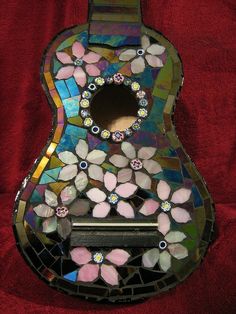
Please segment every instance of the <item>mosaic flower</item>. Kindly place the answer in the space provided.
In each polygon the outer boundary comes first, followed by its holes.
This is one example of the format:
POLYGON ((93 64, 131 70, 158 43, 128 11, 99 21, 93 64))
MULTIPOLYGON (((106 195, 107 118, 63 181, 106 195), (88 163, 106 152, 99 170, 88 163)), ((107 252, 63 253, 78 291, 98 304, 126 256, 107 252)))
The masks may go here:
MULTIPOLYGON (((64 239, 70 234, 71 230, 71 224, 69 218, 68 220, 68 215, 72 214, 75 215, 80 215, 80 207, 77 203, 77 210, 71 209, 70 210, 69 206, 75 199, 77 195, 77 191, 73 185, 64 188, 61 192, 59 197, 53 192, 47 189, 45 191, 45 203, 40 204, 33 208, 34 212, 41 218, 45 218, 42 224, 43 230, 41 230, 45 233, 49 233, 53 232, 57 230, 58 234, 64 239)), ((83 207, 86 207, 85 200, 81 200, 83 203, 83 207)))
POLYGON ((136 74, 141 73, 145 70, 145 64, 147 61, 147 64, 154 68, 159 68, 163 67, 163 63, 162 61, 158 56, 162 55, 166 48, 158 44, 151 44, 149 38, 145 35, 141 37, 142 48, 137 50, 133 49, 128 49, 122 52, 119 57, 119 60, 124 61, 128 61, 132 60, 131 63, 131 69, 132 73, 136 74))
POLYGON ((188 255, 188 251, 186 247, 185 248, 182 244, 178 243, 182 241, 186 238, 185 234, 179 231, 171 231, 165 236, 164 240, 160 241, 159 244, 159 250, 158 248, 154 248, 145 252, 143 256, 142 257, 142 262, 143 266, 148 268, 152 268, 156 265, 157 261, 159 265, 162 270, 166 272, 171 266, 171 257, 173 257, 179 260, 182 259, 186 258, 188 255))
POLYGON ((81 192, 85 189, 88 183, 88 175, 92 179, 97 180, 103 182, 103 176, 104 178, 103 170, 100 165, 104 162, 107 154, 104 151, 95 149, 89 152, 89 148, 88 143, 84 140, 80 139, 75 149, 76 155, 69 151, 65 151, 58 154, 59 159, 67 165, 61 169, 59 176, 59 180, 66 181, 70 180, 75 178, 75 185, 78 191, 81 192), (80 171, 78 173, 78 167, 80 171))
POLYGON ((152 147, 144 147, 140 148, 137 153, 132 144, 128 142, 124 142, 121 144, 121 148, 125 156, 116 154, 110 157, 109 161, 115 166, 119 168, 124 168, 118 171, 118 182, 124 183, 130 181, 134 172, 135 181, 138 186, 144 189, 151 189, 151 177, 144 172, 146 170, 150 174, 156 174, 163 170, 157 161, 150 159, 156 154, 156 148, 152 147))
POLYGON ((71 57, 68 53, 60 51, 56 53, 57 58, 64 66, 60 68, 55 77, 60 80, 63 79, 67 79, 73 76, 78 85, 84 87, 87 81, 86 73, 93 77, 100 75, 100 70, 95 64, 100 60, 101 56, 96 53, 92 52, 85 53, 85 49, 81 43, 76 41, 72 46, 72 50, 73 56, 71 57), (82 67, 85 63, 85 72, 82 67))
POLYGON ((111 210, 111 206, 115 206, 117 212, 122 216, 126 218, 134 218, 134 211, 131 205, 127 202, 122 199, 127 198, 133 195, 137 189, 136 185, 128 183, 121 184, 117 186, 117 179, 115 175, 107 171, 104 176, 104 184, 106 189, 108 193, 105 192, 97 188, 92 188, 86 193, 88 198, 92 201, 96 203, 92 213, 93 217, 99 218, 103 218, 107 216, 111 210))
POLYGON ((105 255, 101 252, 91 253, 87 248, 83 247, 77 247, 70 252, 72 260, 77 264, 81 266, 78 272, 77 280, 83 282, 92 282, 96 280, 100 275, 104 281, 113 286, 119 285, 119 275, 115 267, 116 266, 121 266, 125 264, 128 260, 130 256, 129 253, 121 249, 114 249, 109 253, 105 255), (114 265, 110 265, 109 262, 113 264, 114 265))

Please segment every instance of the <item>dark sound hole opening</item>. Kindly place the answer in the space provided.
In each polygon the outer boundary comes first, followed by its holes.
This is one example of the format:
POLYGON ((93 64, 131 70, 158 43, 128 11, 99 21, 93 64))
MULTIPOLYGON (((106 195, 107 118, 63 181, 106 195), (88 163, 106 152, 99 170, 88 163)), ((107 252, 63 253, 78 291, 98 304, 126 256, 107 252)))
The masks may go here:
POLYGON ((97 125, 112 132, 118 130, 122 131, 130 127, 134 123, 137 118, 138 104, 137 100, 134 95, 129 89, 122 85, 112 85, 108 86, 105 86, 95 94, 91 102, 90 109, 91 116, 97 125))

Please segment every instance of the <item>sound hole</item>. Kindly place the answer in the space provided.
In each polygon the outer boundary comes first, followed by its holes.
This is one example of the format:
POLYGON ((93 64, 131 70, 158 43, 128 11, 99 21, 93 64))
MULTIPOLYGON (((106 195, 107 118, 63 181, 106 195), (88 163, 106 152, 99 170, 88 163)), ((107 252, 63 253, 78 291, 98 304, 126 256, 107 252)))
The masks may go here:
POLYGON ((123 131, 128 128, 134 123, 137 118, 138 104, 137 100, 134 95, 129 89, 122 85, 111 85, 109 86, 105 86, 96 93, 91 101, 90 110, 92 118, 98 126, 99 126, 103 129, 107 129, 112 132, 118 130, 123 131))

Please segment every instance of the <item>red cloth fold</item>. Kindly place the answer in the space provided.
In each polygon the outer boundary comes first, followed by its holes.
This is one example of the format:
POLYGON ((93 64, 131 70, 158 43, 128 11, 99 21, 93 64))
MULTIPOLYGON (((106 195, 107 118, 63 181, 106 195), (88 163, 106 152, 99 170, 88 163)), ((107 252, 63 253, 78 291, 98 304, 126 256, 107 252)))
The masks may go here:
POLYGON ((142 1, 143 15, 145 24, 163 33, 178 49, 184 64, 185 84, 178 102, 175 117, 177 132, 187 152, 191 156, 205 180, 216 204, 216 218, 218 234, 203 263, 188 280, 168 293, 159 297, 155 297, 142 304, 134 305, 97 305, 66 296, 49 288, 32 273, 16 249, 11 227, 13 200, 22 180, 28 173, 35 159, 39 156, 50 132, 52 116, 43 90, 40 85, 39 72, 42 55, 45 48, 54 36, 65 28, 81 23, 85 23, 87 18, 87 0, 52 0, 48 1, 2 0, 0 4, 0 115, 1 119, 0 128, 0 184, 1 223, 0 228, 1 245, 0 250, 0 313, 105 313, 112 310, 114 314, 133 313, 179 313, 183 314, 220 313, 234 313, 236 309, 235 269, 236 255, 235 248, 236 232, 236 163, 235 159, 236 137, 235 75, 236 71, 235 11, 236 5, 234 0, 195 1, 183 0, 156 0, 142 1))

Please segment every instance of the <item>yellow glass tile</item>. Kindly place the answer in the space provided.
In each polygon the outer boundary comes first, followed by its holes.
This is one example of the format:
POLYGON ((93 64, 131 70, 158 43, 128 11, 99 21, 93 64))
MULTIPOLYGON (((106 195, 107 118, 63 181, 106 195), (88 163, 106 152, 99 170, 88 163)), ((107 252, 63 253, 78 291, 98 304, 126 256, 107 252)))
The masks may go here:
POLYGON ((129 22, 139 22, 140 18, 138 15, 126 14, 120 14, 102 13, 93 13, 92 16, 92 20, 95 21, 106 21, 123 22, 124 20, 124 19, 129 22))
POLYGON ((56 128, 55 133, 53 139, 54 142, 59 143, 63 129, 63 125, 58 125, 56 128))
POLYGON ((62 162, 61 161, 61 160, 54 156, 51 156, 50 163, 49 168, 50 166, 50 169, 56 168, 62 166, 66 165, 62 162))
POLYGON ((19 242, 24 249, 26 247, 29 246, 29 242, 27 237, 25 229, 22 223, 16 223, 15 225, 17 232, 19 240, 19 242))
POLYGON ((55 85, 54 85, 52 77, 50 72, 46 72, 45 74, 44 72, 44 75, 47 85, 50 91, 51 90, 55 88, 55 85))
POLYGON ((46 152, 47 157, 50 157, 55 150, 57 146, 57 144, 55 143, 51 143, 48 148, 46 152))
POLYGON ((52 90, 51 89, 50 94, 57 108, 63 107, 63 105, 59 96, 56 90, 52 90))
POLYGON ((68 119, 68 122, 74 125, 81 126, 83 126, 83 121, 81 117, 72 117, 68 119))
POLYGON ((33 182, 37 182, 37 181, 42 173, 47 164, 49 160, 48 158, 44 156, 41 160, 36 169, 34 173, 33 172, 32 180, 33 182))
POLYGON ((68 185, 69 185, 69 182, 58 182, 54 183, 50 183, 49 185, 52 190, 55 194, 59 195, 62 190, 68 185))
POLYGON ((23 220, 25 210, 26 204, 26 202, 21 200, 20 199, 17 211, 16 220, 16 222, 22 222, 23 220))
MULTIPOLYGON (((124 6, 124 0, 112 0, 112 2, 109 0, 94 0, 94 4, 97 5, 119 5, 124 6)), ((136 7, 140 2, 140 0, 127 0, 129 1, 125 1, 125 6, 134 6, 136 7)))

